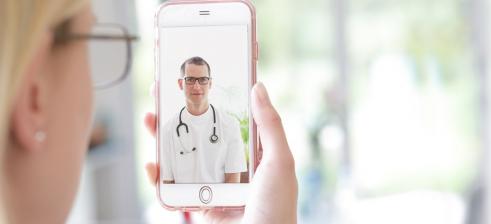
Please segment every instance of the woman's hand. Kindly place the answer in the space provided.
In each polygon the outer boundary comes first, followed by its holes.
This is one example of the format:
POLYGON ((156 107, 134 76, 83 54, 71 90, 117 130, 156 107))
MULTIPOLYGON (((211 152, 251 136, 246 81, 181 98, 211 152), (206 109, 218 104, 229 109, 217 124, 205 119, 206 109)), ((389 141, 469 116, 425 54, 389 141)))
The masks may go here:
MULTIPOLYGON (((297 196, 298 192, 294 161, 286 139, 280 117, 271 103, 268 95, 262 83, 258 83, 253 87, 252 96, 252 111, 262 145, 263 150, 263 154, 261 162, 254 175, 251 182, 251 191, 246 206, 245 211, 219 211, 207 210, 203 212, 205 219, 211 223, 227 223, 240 222, 241 218, 244 223, 296 223, 297 196)), ((156 118, 154 114, 148 113, 145 117, 144 122, 147 128, 154 137, 156 132, 156 118)), ((154 163, 147 163, 146 168, 149 179, 154 186, 157 182, 157 174, 158 166, 154 163)))

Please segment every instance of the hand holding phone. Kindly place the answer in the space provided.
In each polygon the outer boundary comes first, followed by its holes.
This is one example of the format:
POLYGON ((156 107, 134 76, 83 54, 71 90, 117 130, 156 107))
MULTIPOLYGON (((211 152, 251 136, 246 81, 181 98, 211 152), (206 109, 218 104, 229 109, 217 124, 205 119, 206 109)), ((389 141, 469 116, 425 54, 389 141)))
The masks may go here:
MULTIPOLYGON (((256 121, 264 153, 261 163, 258 168, 254 178, 251 183, 251 190, 243 218, 241 214, 234 211, 222 211, 206 210, 204 213, 205 218, 211 223, 230 223, 234 221, 238 221, 242 218, 242 223, 296 223, 296 216, 297 198, 298 192, 294 166, 294 161, 286 139, 279 115, 271 104, 263 85, 259 83, 253 88, 252 95, 252 109, 255 122, 256 121)), ((145 117, 144 123, 151 134, 155 136, 156 128, 156 118, 154 114, 149 113, 145 117)), ((158 166, 154 163, 148 163, 146 168, 149 179, 155 186, 157 179, 158 166)))

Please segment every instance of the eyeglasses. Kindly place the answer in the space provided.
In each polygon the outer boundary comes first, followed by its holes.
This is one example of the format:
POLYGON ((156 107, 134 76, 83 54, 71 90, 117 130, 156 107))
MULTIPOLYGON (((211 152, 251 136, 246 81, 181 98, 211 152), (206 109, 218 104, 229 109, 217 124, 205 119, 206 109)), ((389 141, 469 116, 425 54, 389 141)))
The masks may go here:
POLYGON ((194 85, 197 80, 199 84, 202 85, 207 85, 211 79, 210 77, 202 77, 198 78, 192 77, 185 77, 183 78, 185 81, 186 85, 194 85))
POLYGON ((116 85, 122 82, 128 75, 130 70, 132 58, 132 53, 131 42, 135 41, 139 38, 133 35, 129 35, 126 29, 122 26, 118 24, 105 24, 101 23, 94 25, 90 33, 86 34, 74 33, 69 33, 69 20, 55 30, 55 43, 62 44, 72 40, 85 40, 89 41, 89 50, 92 80, 94 89, 105 89, 116 85))

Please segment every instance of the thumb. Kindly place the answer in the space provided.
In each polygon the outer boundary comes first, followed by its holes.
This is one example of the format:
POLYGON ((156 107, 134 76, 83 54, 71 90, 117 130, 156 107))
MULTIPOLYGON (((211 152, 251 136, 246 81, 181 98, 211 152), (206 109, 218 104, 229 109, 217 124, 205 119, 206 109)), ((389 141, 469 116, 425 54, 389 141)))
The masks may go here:
POLYGON ((262 83, 258 83, 253 88, 251 99, 253 116, 256 123, 263 149, 263 157, 252 180, 251 191, 248 202, 245 209, 243 223, 296 223, 296 211, 298 190, 295 172, 294 160, 288 145, 280 118, 277 112, 272 105, 265 89, 262 83))
POLYGON ((263 161, 267 161, 279 156, 285 156, 292 157, 283 128, 280 116, 272 105, 263 83, 258 82, 253 88, 252 95, 252 111, 254 119, 256 123, 260 138, 263 149, 263 161))

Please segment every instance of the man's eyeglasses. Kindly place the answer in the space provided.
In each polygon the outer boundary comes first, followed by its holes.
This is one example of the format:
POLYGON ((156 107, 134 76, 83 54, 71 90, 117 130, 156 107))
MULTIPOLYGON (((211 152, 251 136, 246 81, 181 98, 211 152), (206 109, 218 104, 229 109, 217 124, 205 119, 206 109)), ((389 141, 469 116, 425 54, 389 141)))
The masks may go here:
POLYGON ((202 85, 207 85, 209 82, 211 78, 209 77, 202 77, 198 78, 192 77, 186 77, 182 78, 185 80, 186 85, 194 85, 197 80, 199 84, 202 85))
POLYGON ((94 89, 105 89, 116 85, 123 81, 128 76, 131 65, 132 57, 132 53, 131 42, 137 40, 138 36, 130 35, 124 27, 118 24, 98 24, 94 25, 90 33, 85 34, 69 32, 69 21, 59 26, 55 31, 55 43, 62 44, 74 40, 85 40, 89 41, 90 60, 93 85, 94 89))

